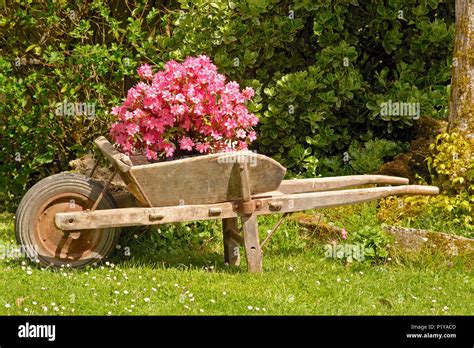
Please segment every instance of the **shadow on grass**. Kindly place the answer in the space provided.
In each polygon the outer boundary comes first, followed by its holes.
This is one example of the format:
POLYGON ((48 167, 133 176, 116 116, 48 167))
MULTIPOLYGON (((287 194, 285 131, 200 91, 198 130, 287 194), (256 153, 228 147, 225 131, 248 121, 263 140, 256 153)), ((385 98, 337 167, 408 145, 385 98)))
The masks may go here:
POLYGON ((246 267, 245 262, 241 262, 241 266, 232 266, 225 263, 222 255, 215 252, 205 252, 201 250, 186 250, 181 251, 165 252, 167 251, 145 253, 129 257, 115 254, 111 259, 115 264, 122 267, 145 266, 149 268, 159 268, 183 270, 200 270, 209 272, 228 273, 232 274, 246 272, 246 267))
POLYGON ((198 245, 185 240, 168 241, 169 245, 160 244, 153 241, 149 230, 142 228, 133 228, 122 232, 120 240, 120 249, 116 250, 111 256, 110 261, 123 267, 144 266, 151 268, 160 268, 186 270, 200 270, 212 272, 239 273, 246 269, 244 260, 245 256, 241 255, 242 259, 241 266, 233 266, 229 265, 224 262, 223 245, 218 245, 217 237, 209 243, 205 243, 198 245))
MULTIPOLYGON (((119 244, 120 248, 114 251, 111 256, 106 259, 96 262, 99 266, 108 261, 124 267, 143 266, 152 268, 187 269, 200 270, 212 272, 235 273, 247 273, 247 266, 243 246, 240 250, 241 261, 240 266, 232 266, 224 263, 223 246, 221 227, 217 226, 210 236, 201 240, 191 235, 172 235, 165 233, 159 236, 148 227, 136 227, 122 228, 119 244)), ((295 241, 296 230, 290 228, 294 233, 282 239, 277 237, 271 240, 267 248, 264 252, 264 259, 269 256, 284 258, 307 252, 307 248, 295 241)), ((14 224, 13 214, 0 213, 0 237, 5 240, 14 240, 13 224, 14 224)), ((265 219, 260 227, 262 231, 269 228, 274 224, 278 217, 272 217, 265 225, 265 219)), ((39 265, 23 257, 16 260, 19 267, 24 260, 32 267, 39 267, 39 265)), ((310 245, 306 245, 311 249, 314 248, 310 245)), ((288 226, 284 225, 281 230, 288 226)))
MULTIPOLYGON (((208 241, 198 243, 178 237, 174 240, 168 240, 164 243, 155 243, 147 228, 137 227, 122 232, 120 243, 120 249, 113 254, 110 260, 116 264, 127 267, 134 266, 145 266, 155 268, 204 270, 209 272, 238 273, 247 273, 247 266, 244 247, 240 247, 240 255, 241 259, 240 266, 231 266, 224 262, 222 234, 217 233, 208 241)), ((270 240, 269 248, 264 250, 264 259, 269 256, 283 258, 300 255, 308 251, 323 256, 321 245, 303 245, 299 243, 282 243, 276 240, 274 246, 270 240)))

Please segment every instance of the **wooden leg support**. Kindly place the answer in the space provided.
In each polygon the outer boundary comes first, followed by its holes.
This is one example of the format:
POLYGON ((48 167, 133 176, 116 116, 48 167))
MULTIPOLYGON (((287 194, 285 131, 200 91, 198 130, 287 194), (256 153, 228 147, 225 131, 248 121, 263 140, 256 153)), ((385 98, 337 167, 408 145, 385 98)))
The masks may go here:
POLYGON ((224 251, 224 261, 230 265, 240 266, 240 245, 237 241, 232 238, 232 231, 238 233, 239 229, 238 228, 238 218, 228 218, 226 219, 222 219, 223 229, 224 251))
POLYGON ((248 271, 254 273, 261 273, 263 269, 263 259, 262 252, 260 246, 259 240, 258 229, 257 216, 254 214, 249 216, 243 216, 242 221, 244 236, 244 240, 246 255, 248 266, 248 271))

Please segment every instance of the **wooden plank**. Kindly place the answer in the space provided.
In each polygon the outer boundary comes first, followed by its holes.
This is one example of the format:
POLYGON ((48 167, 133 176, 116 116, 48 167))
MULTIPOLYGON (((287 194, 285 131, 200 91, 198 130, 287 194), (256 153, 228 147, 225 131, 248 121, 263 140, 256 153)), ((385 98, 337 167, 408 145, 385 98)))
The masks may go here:
POLYGON ((257 215, 253 214, 251 215, 242 217, 242 223, 244 236, 244 240, 246 256, 248 267, 248 271, 252 273, 261 273, 263 270, 263 257, 260 245, 258 232, 258 228, 257 215))
POLYGON ((119 152, 118 150, 114 148, 112 144, 105 138, 105 137, 101 136, 94 140, 95 145, 99 148, 104 155, 120 172, 124 173, 128 172, 133 164, 132 163, 128 156, 119 152))
POLYGON ((130 182, 127 186, 128 189, 137 199, 141 199, 141 202, 143 206, 148 207, 152 207, 153 205, 148 195, 141 186, 138 182, 134 175, 132 171, 129 171, 129 172, 122 176, 128 176, 130 180, 130 182))
POLYGON ((214 154, 139 166, 134 166, 129 170, 140 185, 154 207, 183 205, 208 204, 237 200, 241 199, 241 191, 239 169, 241 163, 247 163, 250 191, 252 195, 264 192, 276 190, 279 186, 287 170, 277 162, 268 157, 247 151, 230 153, 214 154))
POLYGON ((244 244, 244 239, 241 234, 240 234, 238 229, 235 229, 233 228, 228 230, 230 238, 231 238, 240 245, 243 246, 244 244))
MULTIPOLYGON (((64 230, 77 230, 146 225, 153 225, 174 222, 179 222, 199 220, 234 218, 240 215, 234 211, 234 202, 226 202, 222 203, 167 207, 145 208, 129 208, 89 211, 58 213, 55 218, 55 223, 58 228, 64 230), (210 213, 219 210, 219 214, 210 213)), ((263 215, 275 213, 280 213, 332 207, 359 203, 382 198, 393 195, 435 195, 440 192, 436 186, 406 185, 404 186, 368 188, 347 190, 289 194, 259 199, 260 203, 260 209, 255 211, 253 215, 263 215)))
POLYGON ((288 215, 290 213, 284 213, 278 221, 270 231, 264 240, 261 244, 261 248, 262 250, 269 241, 285 219, 288 215))
POLYGON ((236 266, 240 265, 240 244, 243 244, 243 237, 237 232, 239 231, 237 218, 222 219, 223 227, 224 253, 224 259, 227 264, 236 266), (236 238, 237 234, 240 238, 236 238))
POLYGON ((287 180, 283 180, 278 190, 279 191, 286 194, 310 192, 318 192, 325 191, 348 188, 368 184, 406 185, 410 182, 407 178, 381 175, 353 175, 351 176, 344 176, 323 178, 287 180))
POLYGON ((238 217, 238 215, 234 210, 233 203, 228 202, 209 205, 200 205, 146 208, 125 208, 115 209, 97 210, 93 212, 87 211, 82 211, 82 214, 74 214, 74 212, 58 213, 55 217, 55 225, 60 229, 65 231, 70 230, 80 230, 97 228, 93 226, 123 227, 134 226, 157 225, 166 223, 216 219, 225 218, 238 217), (209 213, 211 210, 220 209, 221 213, 218 215, 209 213))
POLYGON ((241 198, 243 202, 247 202, 251 199, 251 195, 252 193, 250 187, 250 182, 248 166, 246 163, 242 163, 244 164, 240 164, 239 172, 240 176, 240 181, 241 193, 240 198, 241 198))
POLYGON ((269 211, 278 212, 291 212, 348 205, 360 203, 379 199, 390 196, 403 195, 435 195, 439 194, 439 189, 433 186, 413 185, 402 185, 404 186, 385 187, 367 188, 335 191, 313 192, 308 193, 288 194, 273 198, 266 198, 261 200, 263 208, 255 213, 260 215, 265 214, 269 211))

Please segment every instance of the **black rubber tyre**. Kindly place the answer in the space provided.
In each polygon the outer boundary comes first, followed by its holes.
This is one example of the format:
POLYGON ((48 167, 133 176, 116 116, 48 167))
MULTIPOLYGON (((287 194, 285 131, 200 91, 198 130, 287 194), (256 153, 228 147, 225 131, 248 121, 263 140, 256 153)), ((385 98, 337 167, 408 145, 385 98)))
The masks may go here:
MULTIPOLYGON (((95 180, 80 174, 70 173, 60 173, 46 178, 40 181, 29 190, 22 199, 16 213, 15 230, 16 238, 21 247, 22 252, 30 259, 39 263, 44 266, 67 266, 76 268, 83 267, 107 256, 116 248, 120 234, 119 229, 115 228, 66 232, 55 227, 54 220, 55 213, 61 212, 86 210, 91 208, 104 187, 95 180)), ((96 209, 112 209, 117 207, 111 194, 106 192, 96 209)))

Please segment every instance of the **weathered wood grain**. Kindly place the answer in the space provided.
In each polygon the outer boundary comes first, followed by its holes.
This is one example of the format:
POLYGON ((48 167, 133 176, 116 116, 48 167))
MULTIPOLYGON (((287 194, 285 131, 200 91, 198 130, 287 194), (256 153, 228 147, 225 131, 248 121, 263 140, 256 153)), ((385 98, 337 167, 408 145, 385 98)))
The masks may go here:
MULTIPOLYGON (((58 228, 64 230, 78 230, 158 224, 199 220, 234 218, 240 216, 235 210, 233 201, 224 203, 147 208, 131 208, 100 210, 92 212, 69 212, 56 214, 55 223, 58 228), (149 216, 163 216, 160 220, 149 216), (220 214, 211 213, 211 211, 220 211, 220 214)), ((368 188, 347 190, 290 194, 260 199, 260 209, 255 211, 252 215, 264 215, 268 214, 290 212, 354 204, 382 198, 393 195, 437 195, 439 191, 438 187, 415 185, 406 185, 402 186, 368 188)))
POLYGON ((223 219, 223 229, 224 251, 224 259, 227 264, 236 266, 240 265, 240 245, 243 244, 243 237, 239 234, 238 219, 236 218, 231 218, 227 219, 223 219))
POLYGON ((399 177, 380 175, 353 175, 351 176, 343 176, 323 178, 287 180, 282 181, 278 191, 289 194, 293 193, 316 192, 326 191, 347 188, 368 184, 406 185, 409 183, 408 179, 399 177))
POLYGON ((241 218, 242 222, 242 226, 244 235, 244 244, 245 249, 248 268, 248 271, 252 273, 261 273, 263 269, 263 257, 260 245, 258 232, 258 228, 257 215, 253 214, 249 216, 244 216, 241 218))
POLYGON ((130 172, 140 185, 153 206, 157 207, 182 205, 207 204, 241 199, 241 190, 239 170, 240 163, 237 161, 248 163, 248 180, 251 194, 256 194, 277 189, 287 170, 277 162, 265 156, 256 154, 248 151, 225 154, 215 154, 131 167, 130 172))
POLYGON ((433 186, 415 185, 401 185, 403 186, 384 187, 366 188, 345 190, 288 194, 273 198, 267 198, 262 200, 262 211, 258 211, 257 214, 261 214, 267 210, 267 205, 270 211, 290 212, 348 205, 375 200, 390 196, 403 195, 435 195, 439 194, 439 189, 433 186), (278 206, 278 210, 274 209, 278 206))
MULTIPOLYGON (((252 194, 250 186, 250 182, 248 165, 245 163, 240 165, 239 169, 240 179, 240 185, 241 191, 240 198, 241 198, 243 202, 248 202, 251 198, 251 194, 252 194)), ((266 191, 262 191, 260 192, 264 192, 266 191)))
POLYGON ((94 142, 104 155, 120 172, 124 173, 128 172, 132 165, 133 165, 129 157, 124 154, 120 153, 117 149, 115 149, 109 141, 105 137, 101 136, 94 140, 94 142))

